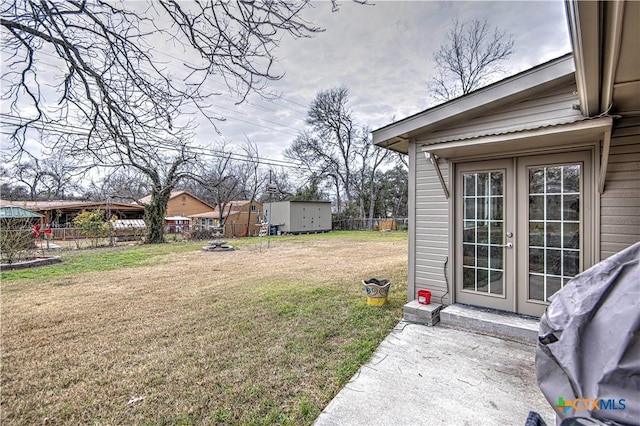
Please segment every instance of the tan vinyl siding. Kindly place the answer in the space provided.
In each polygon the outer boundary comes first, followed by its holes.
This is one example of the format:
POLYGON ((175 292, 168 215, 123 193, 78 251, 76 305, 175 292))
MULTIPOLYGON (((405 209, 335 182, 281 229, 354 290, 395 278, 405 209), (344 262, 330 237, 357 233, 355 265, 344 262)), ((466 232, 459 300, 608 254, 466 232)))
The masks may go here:
POLYGON ((576 89, 575 84, 565 85, 546 91, 534 98, 508 105, 487 115, 482 115, 459 123, 442 131, 437 131, 428 135, 427 141, 458 140, 475 137, 482 135, 499 134, 512 131, 537 128, 557 124, 571 122, 581 118, 580 110, 572 108, 578 103, 578 98, 574 93, 576 89))
POLYGON ((601 220, 601 243, 600 252, 601 261, 640 240, 640 118, 630 120, 621 120, 616 125, 613 132, 606 178, 605 188, 600 200, 601 220))
MULTIPOLYGON (((448 295, 441 302, 450 304, 450 293, 447 294, 447 285, 444 272, 445 263, 449 255, 449 205, 433 165, 425 159, 424 153, 417 151, 416 156, 416 169, 415 192, 416 196, 415 213, 415 261, 414 274, 415 290, 426 289, 432 291, 432 298, 434 302, 440 303, 443 296, 448 295)), ((448 162, 441 159, 439 165, 445 181, 449 187, 449 171, 448 162)), ((417 294, 413 294, 414 299, 417 294)))

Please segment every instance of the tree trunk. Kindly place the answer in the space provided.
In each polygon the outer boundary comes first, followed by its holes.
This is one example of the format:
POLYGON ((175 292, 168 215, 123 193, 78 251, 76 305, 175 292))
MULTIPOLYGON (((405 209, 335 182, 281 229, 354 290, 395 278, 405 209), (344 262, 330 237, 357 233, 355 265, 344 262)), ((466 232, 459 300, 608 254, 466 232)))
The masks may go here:
POLYGON ((338 180, 334 178, 335 180, 336 191, 337 211, 338 216, 342 211, 341 206, 340 187, 339 182, 338 180))
POLYGON ((147 228, 147 233, 145 239, 145 243, 153 244, 164 243, 165 225, 165 219, 168 201, 170 197, 170 191, 157 192, 153 189, 151 196, 151 200, 149 204, 145 206, 145 221, 147 228))
POLYGON ((368 230, 372 231, 373 227, 373 218, 375 211, 375 206, 377 194, 374 188, 374 182, 372 178, 370 186, 370 198, 369 211, 368 230))

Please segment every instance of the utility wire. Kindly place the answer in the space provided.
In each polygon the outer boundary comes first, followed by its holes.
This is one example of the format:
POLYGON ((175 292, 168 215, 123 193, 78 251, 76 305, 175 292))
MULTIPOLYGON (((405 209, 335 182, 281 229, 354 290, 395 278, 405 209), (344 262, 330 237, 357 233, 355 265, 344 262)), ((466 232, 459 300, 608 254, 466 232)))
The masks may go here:
MULTIPOLYGON (((291 161, 264 157, 255 158, 246 154, 221 151, 206 147, 198 147, 199 155, 220 158, 229 158, 238 161, 250 162, 256 164, 260 164, 278 167, 282 167, 300 170, 305 169, 320 170, 320 167, 312 167, 299 163, 295 163, 291 161)), ((88 136, 89 132, 85 129, 76 126, 59 124, 55 123, 49 123, 46 128, 47 131, 53 133, 67 135, 88 136), (71 132, 67 128, 78 130, 74 132, 71 132)), ((14 121, 13 126, 22 124, 16 121, 22 118, 5 113, 0 113, 3 119, 9 119, 14 121)), ((43 125, 34 124, 33 123, 32 127, 42 130, 46 129, 43 125)), ((3 134, 10 135, 10 132, 2 131, 3 134)))
MULTIPOLYGON (((214 110, 219 109, 228 111, 234 114, 249 115, 248 113, 219 105, 216 105, 211 112, 222 117, 224 119, 228 119, 237 121, 257 127, 282 133, 295 137, 299 133, 292 133, 285 130, 267 126, 251 121, 239 118, 233 115, 218 114, 214 110)), ((287 125, 262 118, 260 120, 285 128, 291 129, 297 132, 299 129, 287 125)), ((276 110, 255 104, 247 101, 246 104, 254 108, 270 111, 277 112, 276 110)), ((195 67, 195 64, 188 62, 164 52, 155 52, 169 57, 195 67)), ((216 80, 212 80, 206 83, 209 85, 216 85, 225 89, 229 89, 216 80)), ((292 100, 282 97, 277 98, 304 108, 306 107, 292 100)), ((61 58, 53 54, 47 52, 39 51, 39 54, 62 60, 61 58)), ((304 112, 284 105, 277 105, 290 110, 299 114, 302 113, 306 114, 306 109, 304 112)), ((56 66, 41 60, 37 61, 51 68, 56 68, 56 66)), ((307 119, 293 116, 291 119, 304 123, 307 119)), ((215 93, 203 93, 204 96, 216 96, 215 93)))

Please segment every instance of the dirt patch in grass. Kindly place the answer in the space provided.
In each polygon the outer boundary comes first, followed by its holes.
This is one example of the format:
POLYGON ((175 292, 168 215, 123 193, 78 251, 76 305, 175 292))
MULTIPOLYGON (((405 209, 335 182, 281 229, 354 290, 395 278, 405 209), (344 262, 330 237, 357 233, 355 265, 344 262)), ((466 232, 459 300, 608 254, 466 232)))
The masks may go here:
POLYGON ((316 238, 273 241, 270 250, 252 244, 234 252, 212 253, 198 251, 167 254, 158 265, 97 272, 79 273, 38 280, 16 280, 2 283, 2 416, 3 424, 309 424, 371 354, 401 316, 401 309, 406 297, 406 239, 393 236, 367 241, 316 238), (372 277, 392 279, 389 305, 381 308, 367 306, 360 280, 372 277))

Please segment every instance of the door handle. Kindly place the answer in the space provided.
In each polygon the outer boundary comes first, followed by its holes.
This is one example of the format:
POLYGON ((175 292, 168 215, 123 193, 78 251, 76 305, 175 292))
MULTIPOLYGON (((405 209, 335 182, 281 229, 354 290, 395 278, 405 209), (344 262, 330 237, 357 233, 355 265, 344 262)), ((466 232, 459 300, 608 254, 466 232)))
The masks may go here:
POLYGON ((513 243, 509 242, 507 243, 506 243, 504 247, 508 248, 512 248, 513 247, 513 243))

